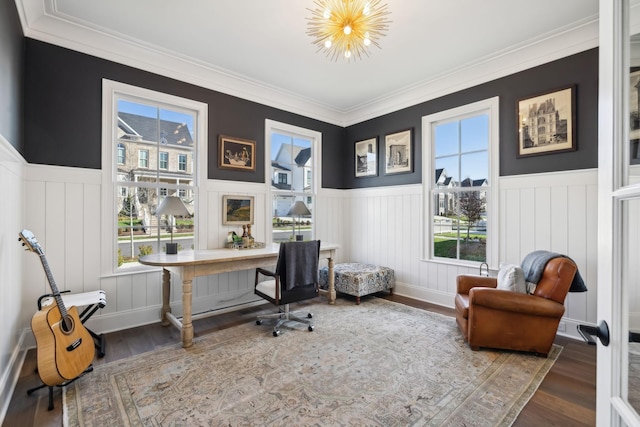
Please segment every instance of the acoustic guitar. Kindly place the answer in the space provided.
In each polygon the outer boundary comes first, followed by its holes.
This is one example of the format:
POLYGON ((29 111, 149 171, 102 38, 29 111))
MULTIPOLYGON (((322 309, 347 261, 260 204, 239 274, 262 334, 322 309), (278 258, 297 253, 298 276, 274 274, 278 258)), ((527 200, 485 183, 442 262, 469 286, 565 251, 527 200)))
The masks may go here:
POLYGON ((92 337, 80 320, 76 306, 66 308, 56 284, 43 251, 32 232, 28 230, 22 230, 19 239, 27 249, 38 254, 45 272, 55 300, 55 304, 44 307, 33 316, 31 324, 37 347, 37 366, 39 375, 43 383, 49 386, 56 386, 78 377, 93 363, 95 348, 92 337))

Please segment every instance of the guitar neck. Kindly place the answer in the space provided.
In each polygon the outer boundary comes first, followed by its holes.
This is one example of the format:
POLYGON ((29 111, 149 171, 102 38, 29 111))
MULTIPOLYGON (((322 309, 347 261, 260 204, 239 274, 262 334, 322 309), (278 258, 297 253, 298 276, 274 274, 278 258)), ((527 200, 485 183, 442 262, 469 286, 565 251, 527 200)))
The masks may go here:
POLYGON ((67 314, 66 308, 64 304, 60 293, 58 289, 47 261, 44 253, 40 252, 39 255, 43 268, 45 272, 51 288, 54 297, 61 314, 61 318, 66 318, 67 314))

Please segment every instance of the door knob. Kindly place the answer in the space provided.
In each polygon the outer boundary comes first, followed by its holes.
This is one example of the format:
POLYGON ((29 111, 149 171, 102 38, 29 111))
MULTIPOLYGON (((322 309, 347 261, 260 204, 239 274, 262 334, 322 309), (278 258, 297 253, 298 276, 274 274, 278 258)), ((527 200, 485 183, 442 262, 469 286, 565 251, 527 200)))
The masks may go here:
POLYGON ((587 343, 591 345, 596 345, 596 341, 593 337, 599 338, 603 346, 608 346, 610 341, 610 337, 608 325, 603 319, 597 326, 582 325, 578 325, 578 330, 580 334, 587 343))

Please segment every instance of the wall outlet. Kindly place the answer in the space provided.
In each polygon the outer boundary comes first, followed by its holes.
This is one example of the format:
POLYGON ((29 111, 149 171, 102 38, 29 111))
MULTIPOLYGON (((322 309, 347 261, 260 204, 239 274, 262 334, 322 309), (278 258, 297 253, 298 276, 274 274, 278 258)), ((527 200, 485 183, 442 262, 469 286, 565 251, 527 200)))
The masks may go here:
POLYGON ((566 332, 566 323, 562 321, 561 321, 558 326, 558 332, 566 332))

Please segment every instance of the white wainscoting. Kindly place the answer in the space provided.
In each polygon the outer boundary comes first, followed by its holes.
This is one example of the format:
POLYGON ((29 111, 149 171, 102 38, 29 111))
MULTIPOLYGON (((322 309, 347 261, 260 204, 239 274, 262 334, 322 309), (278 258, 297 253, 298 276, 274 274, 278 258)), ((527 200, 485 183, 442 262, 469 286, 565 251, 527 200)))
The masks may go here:
MULTIPOLYGON (((101 273, 101 259, 105 245, 100 240, 102 171, 98 170, 37 165, 28 165, 26 175, 26 210, 24 227, 33 231, 44 250, 58 289, 76 292, 104 289, 107 294, 107 307, 96 313, 89 321, 89 327, 101 332, 108 332, 159 321, 161 302, 161 272, 157 268, 114 274, 101 273)), ((201 187, 198 214, 206 221, 199 221, 197 248, 219 248, 223 246, 229 231, 241 231, 240 226, 222 226, 222 195, 248 195, 254 197, 255 223, 252 231, 257 241, 266 241, 270 207, 266 199, 267 188, 264 184, 209 180, 201 187)), ((254 271, 242 271, 197 278, 194 282, 193 307, 195 313, 211 310, 222 311, 230 307, 258 301, 253 292, 254 271)), ((25 287, 20 305, 22 314, 19 323, 22 329, 26 347, 35 346, 29 324, 39 296, 50 291, 38 256, 25 255, 24 282, 25 287)), ((345 201, 342 191, 322 190, 318 194, 316 236, 322 240, 343 245, 343 213, 345 201)), ((172 309, 175 315, 182 314, 181 285, 178 278, 172 282, 171 293, 172 309)), ((342 248, 336 258, 336 262, 341 262, 342 248)))
MULTIPOLYGON (((595 324, 596 320, 597 274, 597 169, 555 173, 537 174, 500 178, 499 188, 500 200, 499 222, 500 230, 500 263, 519 263, 526 254, 535 249, 544 249, 568 255, 575 260, 589 289, 587 293, 569 294, 566 300, 566 312, 559 329, 559 333, 578 337, 576 326, 581 323, 595 324)), ((344 213, 349 222, 348 231, 350 238, 346 245, 349 261, 373 263, 393 268, 396 273, 397 293, 452 308, 455 294, 456 275, 467 273, 478 273, 477 269, 458 265, 422 261, 422 185, 405 186, 348 190, 349 200, 344 213)))
POLYGON ((24 254, 18 241, 18 234, 22 226, 24 199, 23 175, 26 163, 22 157, 4 137, 0 134, 0 181, 3 195, 2 212, 0 224, 0 287, 2 292, 0 300, 0 319, 2 326, 0 333, 0 421, 4 419, 11 397, 14 388, 17 381, 25 354, 22 347, 23 333, 23 324, 21 320, 21 303, 24 293, 22 267, 24 254))
MULTIPOLYGON (((114 275, 101 275, 100 208, 101 171, 29 164, 25 173, 26 207, 24 227, 32 230, 42 245, 59 288, 76 292, 105 289, 109 304, 89 321, 92 328, 106 332, 158 321, 161 302, 161 275, 158 269, 114 275)), ((422 185, 417 185, 349 190, 322 189, 318 194, 315 216, 317 238, 340 244, 336 262, 368 262, 391 267, 396 271, 397 293, 446 306, 453 306, 456 275, 476 272, 477 268, 422 261, 422 185)), ((597 170, 500 178, 500 262, 518 263, 532 249, 547 249, 569 255, 576 261, 589 288, 587 293, 569 295, 561 332, 575 336, 575 324, 582 322, 596 323, 596 214, 597 170)), ((228 231, 239 229, 222 225, 222 196, 226 194, 255 196, 256 221, 252 231, 259 241, 266 239, 269 204, 265 184, 210 180, 201 188, 199 214, 204 219, 198 231, 198 248, 217 248, 223 245, 228 231)), ((194 311, 219 310, 256 300, 252 292, 253 272, 243 271, 198 278, 194 286, 194 311)), ((28 325, 38 296, 50 290, 37 255, 21 255, 25 264, 19 324, 22 328, 26 347, 34 344, 28 325)), ((182 313, 180 285, 173 284, 171 297, 174 314, 182 313)))

